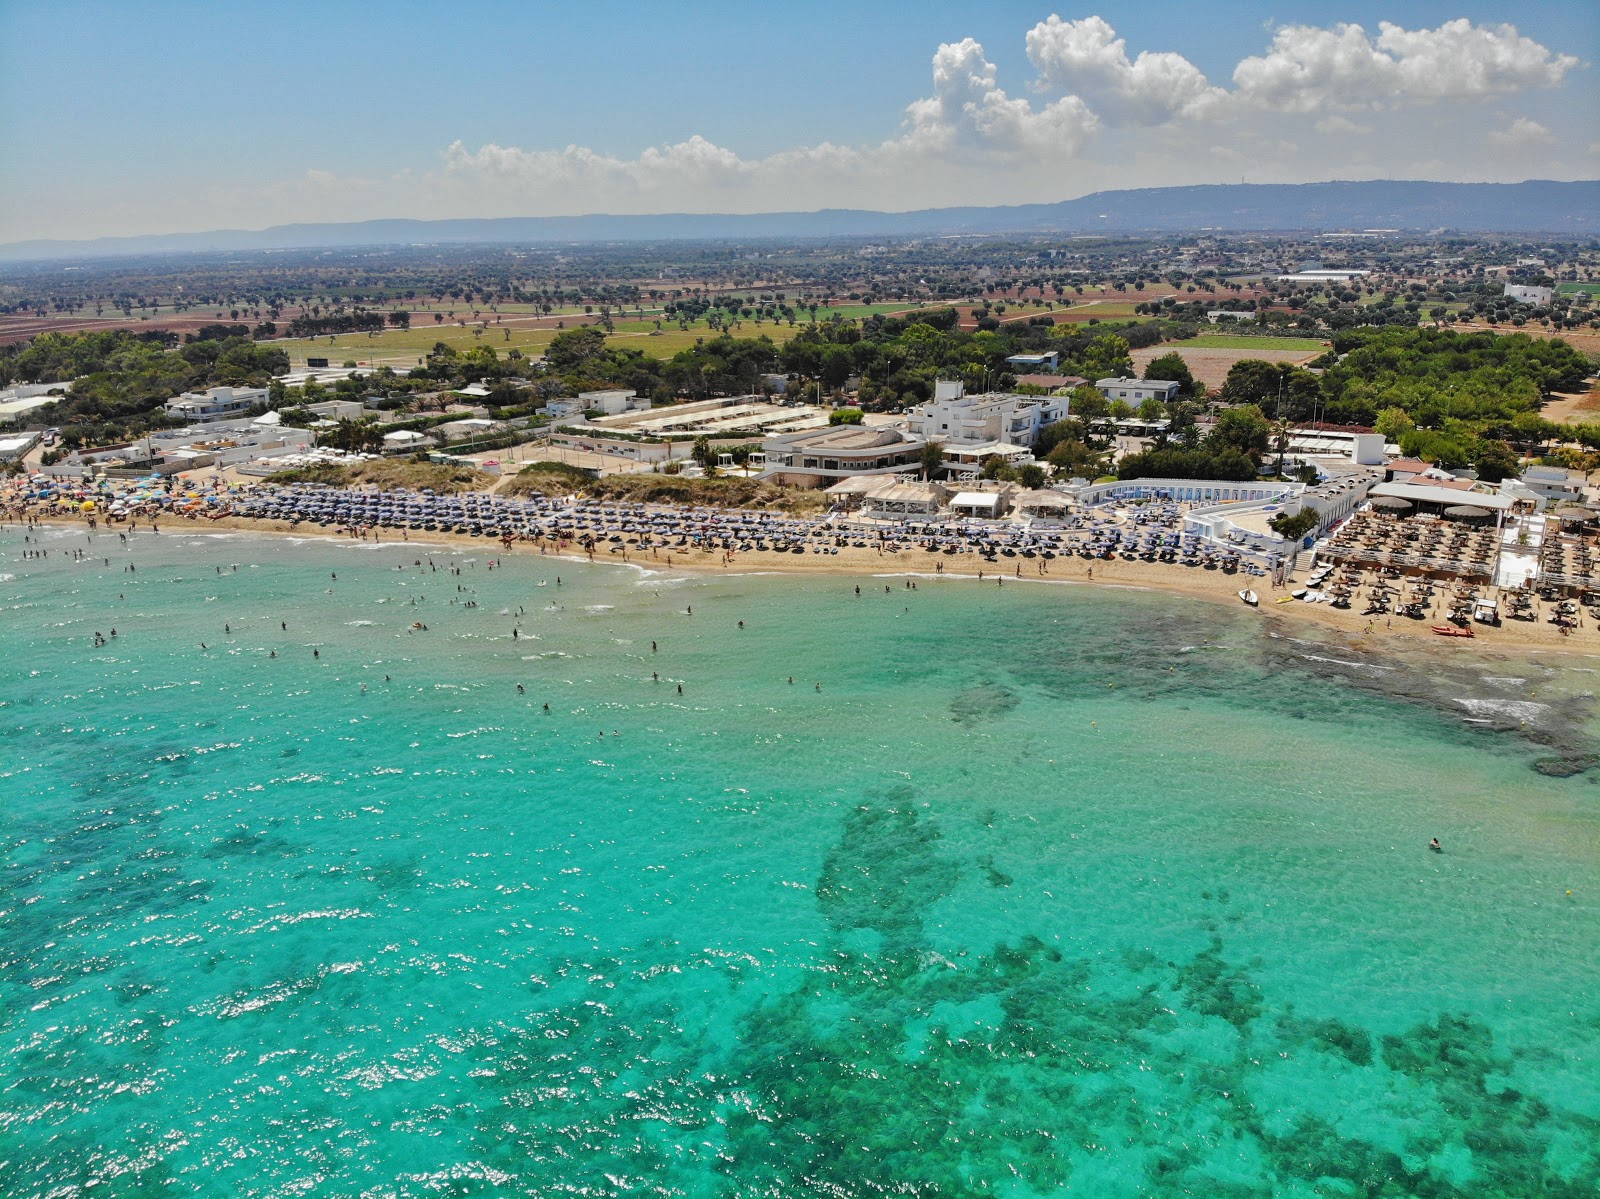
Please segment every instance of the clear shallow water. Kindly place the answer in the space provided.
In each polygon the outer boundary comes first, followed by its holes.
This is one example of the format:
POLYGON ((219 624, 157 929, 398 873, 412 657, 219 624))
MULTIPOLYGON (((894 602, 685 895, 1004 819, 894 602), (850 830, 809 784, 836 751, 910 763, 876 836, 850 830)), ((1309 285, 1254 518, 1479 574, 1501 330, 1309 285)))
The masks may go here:
POLYGON ((898 580, 684 579, 525 557, 488 571, 491 555, 222 536, 97 537, 111 567, 63 559, 83 534, 47 533, 50 559, 22 562, 20 534, 0 534, 1 691, 0 1194, 787 1195, 1591 1195, 1600 1181, 1600 790, 1592 782, 1588 663, 1445 662, 1418 674, 1349 650, 1270 636, 1260 615, 1126 591, 898 580))

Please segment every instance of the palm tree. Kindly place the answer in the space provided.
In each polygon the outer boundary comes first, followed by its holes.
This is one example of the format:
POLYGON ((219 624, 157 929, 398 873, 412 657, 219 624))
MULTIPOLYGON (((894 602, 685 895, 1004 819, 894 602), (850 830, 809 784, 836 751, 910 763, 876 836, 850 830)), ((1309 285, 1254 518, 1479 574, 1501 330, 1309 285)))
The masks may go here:
POLYGON ((1277 448, 1278 458, 1276 475, 1282 477, 1285 456, 1293 426, 1293 422, 1287 418, 1280 418, 1272 423, 1272 435, 1277 448))

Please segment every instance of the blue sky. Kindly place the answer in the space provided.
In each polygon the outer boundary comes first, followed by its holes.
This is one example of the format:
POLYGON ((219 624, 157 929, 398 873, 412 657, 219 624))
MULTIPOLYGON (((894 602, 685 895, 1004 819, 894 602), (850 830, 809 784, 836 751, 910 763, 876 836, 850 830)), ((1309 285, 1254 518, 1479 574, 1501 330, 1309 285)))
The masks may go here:
POLYGON ((1355 3, 1050 5, 1025 3, 585 5, 285 2, 272 5, 0 3, 0 241, 374 217, 931 205, 1057 199, 1104 187, 1391 176, 1445 178, 1594 177, 1600 164, 1600 3, 1355 3), (1367 49, 1331 40, 1341 22, 1363 26, 1367 49), (1234 77, 1245 59, 1261 63, 1249 87, 1234 77), (1383 21, 1410 32, 1382 43, 1383 21), (1142 51, 1169 55, 1135 67, 1142 51))

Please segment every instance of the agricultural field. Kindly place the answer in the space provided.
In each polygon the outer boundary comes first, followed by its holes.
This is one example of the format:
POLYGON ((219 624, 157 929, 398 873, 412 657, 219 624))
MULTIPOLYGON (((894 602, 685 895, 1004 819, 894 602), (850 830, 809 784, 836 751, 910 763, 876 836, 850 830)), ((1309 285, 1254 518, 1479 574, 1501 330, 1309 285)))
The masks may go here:
POLYGON ((1228 348, 1210 348, 1196 345, 1197 339, 1135 349, 1130 354, 1137 373, 1142 376, 1151 361, 1172 352, 1180 354, 1194 379, 1214 392, 1220 389, 1235 363, 1247 359, 1302 364, 1322 354, 1326 348, 1325 343, 1304 339, 1236 338, 1216 339, 1235 343, 1246 340, 1261 341, 1280 341, 1294 348, 1245 348, 1234 345, 1228 348))
POLYGON ((1600 282, 1566 282, 1558 285, 1556 289, 1558 294, 1569 295, 1586 293, 1592 296, 1600 295, 1600 282))
MULTIPOLYGON (((410 330, 394 329, 375 334, 349 333, 299 339, 280 339, 271 343, 285 348, 294 369, 303 369, 308 356, 326 357, 336 365, 352 360, 363 366, 389 366, 399 372, 418 365, 436 343, 443 342, 461 351, 485 344, 503 355, 514 347, 529 357, 541 354, 559 332, 558 321, 573 329, 593 322, 592 318, 533 317, 512 312, 503 304, 498 315, 502 320, 481 330, 476 324, 434 323, 425 312, 414 312, 410 330)), ((614 321, 613 343, 639 349, 650 357, 667 358, 701 340, 719 335, 701 320, 682 330, 672 320, 663 320, 659 332, 654 318, 614 321)), ((741 319, 733 333, 740 337, 769 336, 775 343, 784 343, 810 323, 808 314, 794 323, 741 319)), ((902 304, 846 305, 818 309, 818 322, 837 316, 858 320, 869 315, 913 311, 902 304)))
POLYGON ((1203 334, 1172 344, 1179 348, 1230 350, 1312 351, 1320 353, 1328 349, 1330 343, 1322 339, 1252 335, 1203 334))
POLYGON ((299 339, 281 339, 264 343, 281 347, 289 354, 292 370, 304 369, 309 356, 325 357, 336 366, 352 360, 363 366, 389 366, 399 373, 417 366, 436 343, 443 342, 458 350, 467 350, 479 345, 489 345, 502 355, 514 348, 529 356, 541 355, 559 330, 552 328, 519 328, 507 325, 490 327, 479 335, 476 326, 435 325, 418 323, 408 330, 394 329, 375 334, 351 333, 299 339))

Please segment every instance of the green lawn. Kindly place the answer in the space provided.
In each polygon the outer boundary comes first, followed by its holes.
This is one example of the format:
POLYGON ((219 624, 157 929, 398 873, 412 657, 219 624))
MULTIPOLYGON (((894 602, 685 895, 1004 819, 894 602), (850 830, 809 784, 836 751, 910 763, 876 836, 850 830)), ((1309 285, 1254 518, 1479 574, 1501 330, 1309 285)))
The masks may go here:
POLYGON ((1592 295, 1600 295, 1600 283, 1594 282, 1579 283, 1575 282, 1566 282, 1558 285, 1557 292, 1561 294, 1575 294, 1586 292, 1592 295))
POLYGON ((1295 351, 1300 350, 1319 353, 1329 348, 1329 343, 1323 339, 1250 335, 1205 334, 1189 339, 1166 343, 1176 348, 1295 351))

